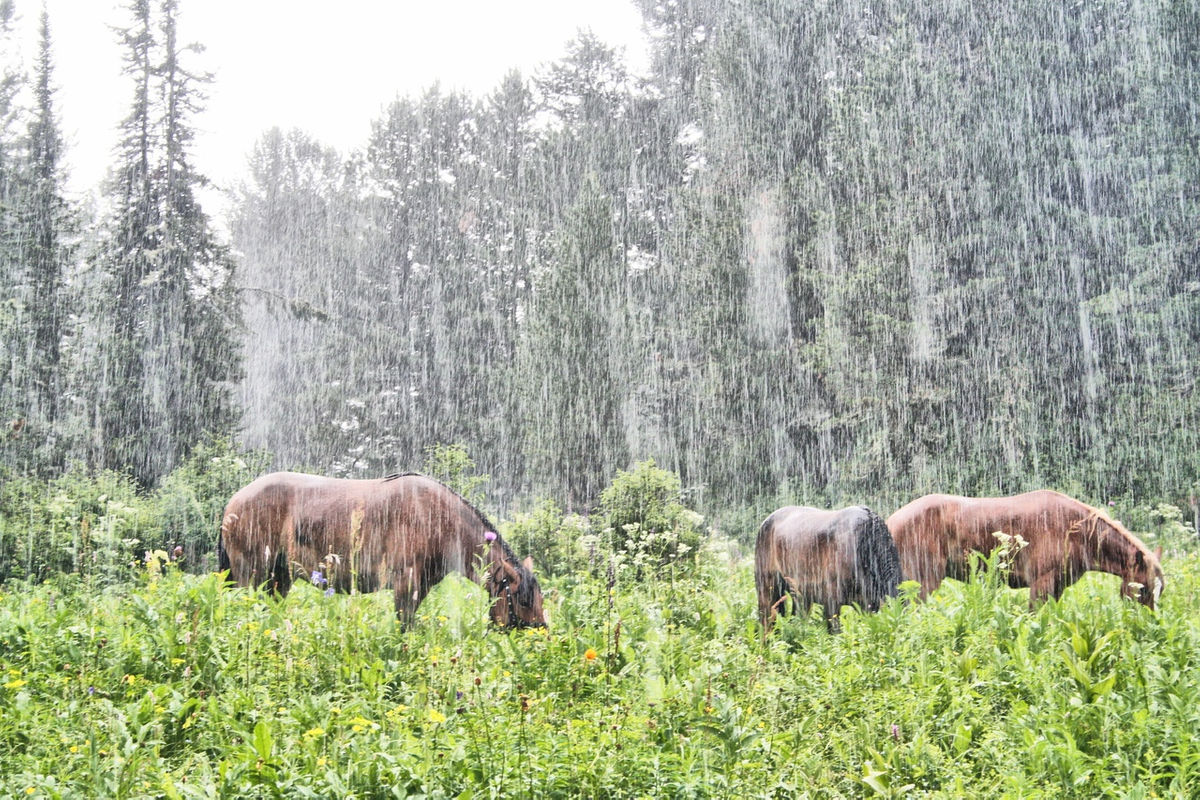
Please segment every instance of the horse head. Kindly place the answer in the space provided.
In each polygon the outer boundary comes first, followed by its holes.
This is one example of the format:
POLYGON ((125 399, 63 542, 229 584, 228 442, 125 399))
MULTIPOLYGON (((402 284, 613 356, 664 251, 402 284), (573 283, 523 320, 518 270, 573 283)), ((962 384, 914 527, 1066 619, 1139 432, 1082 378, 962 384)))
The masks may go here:
POLYGON ((493 564, 487 575, 486 584, 493 601, 489 614, 496 625, 503 628, 530 627, 547 627, 543 606, 543 597, 535 577, 532 572, 532 559, 528 557, 522 562, 511 561, 502 554, 493 564))
POLYGON ((1156 608, 1164 583, 1163 573, 1159 559, 1161 548, 1152 554, 1139 548, 1134 551, 1129 568, 1122 577, 1122 595, 1130 599, 1138 601, 1152 610, 1156 608))

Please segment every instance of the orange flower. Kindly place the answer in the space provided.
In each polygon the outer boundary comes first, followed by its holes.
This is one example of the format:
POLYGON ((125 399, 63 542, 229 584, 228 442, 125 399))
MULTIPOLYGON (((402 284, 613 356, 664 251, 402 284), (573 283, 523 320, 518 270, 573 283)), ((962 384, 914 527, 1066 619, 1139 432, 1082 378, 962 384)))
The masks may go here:
POLYGON ((598 655, 594 649, 589 647, 585 652, 584 655, 585 660, 592 661, 596 659, 598 655))

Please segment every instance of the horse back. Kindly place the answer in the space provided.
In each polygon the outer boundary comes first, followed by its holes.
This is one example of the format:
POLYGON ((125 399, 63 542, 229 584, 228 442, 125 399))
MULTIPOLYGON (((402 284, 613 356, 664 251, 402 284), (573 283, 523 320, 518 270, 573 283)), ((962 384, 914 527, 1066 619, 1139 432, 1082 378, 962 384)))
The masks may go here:
POLYGON ((756 562, 764 569, 790 575, 797 572, 802 564, 805 572, 831 572, 856 560, 856 530, 867 518, 868 511, 860 507, 832 510, 795 506, 786 506, 772 513, 762 524, 756 546, 756 562))

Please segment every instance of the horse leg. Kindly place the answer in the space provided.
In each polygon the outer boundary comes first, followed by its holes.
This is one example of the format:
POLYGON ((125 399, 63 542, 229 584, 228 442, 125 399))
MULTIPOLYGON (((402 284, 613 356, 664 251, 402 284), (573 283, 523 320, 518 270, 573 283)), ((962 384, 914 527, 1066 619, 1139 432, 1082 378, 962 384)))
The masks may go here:
POLYGON ((780 605, 788 593, 786 583, 779 574, 759 576, 757 589, 760 621, 764 639, 771 631, 780 605))
POLYGON ((1038 575, 1030 584, 1029 608, 1034 610, 1049 598, 1059 599, 1063 593, 1064 587, 1058 572, 1054 570, 1050 570, 1038 575))
POLYGON ((289 567, 286 553, 281 551, 276 554, 271 570, 270 589, 272 594, 281 597, 287 596, 292 583, 292 576, 289 567))
POLYGON ((394 604, 396 615, 402 629, 407 630, 414 626, 416 619, 416 610, 428 592, 428 587, 423 583, 421 573, 415 566, 410 566, 393 576, 394 596, 394 604))

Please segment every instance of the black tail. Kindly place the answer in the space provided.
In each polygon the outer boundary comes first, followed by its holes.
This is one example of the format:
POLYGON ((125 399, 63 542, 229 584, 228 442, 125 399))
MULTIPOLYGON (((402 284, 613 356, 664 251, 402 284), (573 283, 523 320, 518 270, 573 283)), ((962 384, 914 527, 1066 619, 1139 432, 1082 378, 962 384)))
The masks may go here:
POLYGON ((223 544, 223 532, 219 532, 217 544, 217 549, 218 571, 229 571, 231 568, 231 562, 228 553, 223 544))
POLYGON ((886 524, 880 516, 866 508, 867 518, 858 528, 856 545, 859 579, 862 589, 864 602, 870 610, 877 610, 887 597, 898 596, 898 587, 902 577, 897 548, 886 524))

